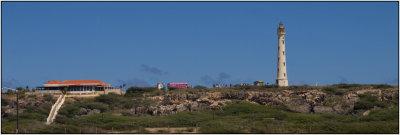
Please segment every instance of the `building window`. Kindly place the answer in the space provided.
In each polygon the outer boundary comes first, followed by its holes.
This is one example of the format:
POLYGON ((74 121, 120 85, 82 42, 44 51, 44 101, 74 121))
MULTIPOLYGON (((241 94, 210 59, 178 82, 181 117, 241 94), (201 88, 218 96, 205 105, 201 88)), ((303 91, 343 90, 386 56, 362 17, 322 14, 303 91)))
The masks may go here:
POLYGON ((286 73, 284 73, 284 77, 286 77, 286 73))
POLYGON ((284 67, 285 66, 285 62, 283 62, 284 67))
POLYGON ((283 45, 285 43, 283 39, 282 41, 283 45))
POLYGON ((285 51, 283 51, 283 55, 285 55, 285 51))

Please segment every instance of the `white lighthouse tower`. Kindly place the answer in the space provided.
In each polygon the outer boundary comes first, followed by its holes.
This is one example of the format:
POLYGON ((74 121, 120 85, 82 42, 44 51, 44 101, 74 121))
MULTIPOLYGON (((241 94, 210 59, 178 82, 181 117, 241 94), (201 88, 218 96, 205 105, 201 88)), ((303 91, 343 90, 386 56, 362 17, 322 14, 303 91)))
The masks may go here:
POLYGON ((285 29, 283 26, 282 22, 280 22, 277 32, 278 38, 278 63, 277 74, 276 85, 281 86, 288 86, 288 82, 286 68, 286 61, 285 44, 285 29))

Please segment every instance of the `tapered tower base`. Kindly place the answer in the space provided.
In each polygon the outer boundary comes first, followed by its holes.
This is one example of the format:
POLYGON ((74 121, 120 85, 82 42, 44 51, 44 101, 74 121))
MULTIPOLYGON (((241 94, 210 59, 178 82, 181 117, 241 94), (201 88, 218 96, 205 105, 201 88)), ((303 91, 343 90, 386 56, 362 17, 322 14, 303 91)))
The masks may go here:
POLYGON ((288 84, 288 80, 286 79, 277 79, 276 82, 277 85, 280 86, 290 86, 288 84))

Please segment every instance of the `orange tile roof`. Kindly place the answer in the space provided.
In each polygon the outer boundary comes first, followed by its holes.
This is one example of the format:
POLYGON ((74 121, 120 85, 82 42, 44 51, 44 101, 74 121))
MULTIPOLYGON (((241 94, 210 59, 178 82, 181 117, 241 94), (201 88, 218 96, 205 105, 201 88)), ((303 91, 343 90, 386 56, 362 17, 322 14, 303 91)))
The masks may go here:
POLYGON ((110 84, 107 84, 101 81, 97 80, 66 80, 62 82, 61 82, 57 80, 51 80, 51 81, 44 83, 47 84, 54 84, 69 85, 95 85, 110 86, 110 84))
POLYGON ((63 83, 57 80, 52 80, 46 83, 44 84, 59 84, 63 83))

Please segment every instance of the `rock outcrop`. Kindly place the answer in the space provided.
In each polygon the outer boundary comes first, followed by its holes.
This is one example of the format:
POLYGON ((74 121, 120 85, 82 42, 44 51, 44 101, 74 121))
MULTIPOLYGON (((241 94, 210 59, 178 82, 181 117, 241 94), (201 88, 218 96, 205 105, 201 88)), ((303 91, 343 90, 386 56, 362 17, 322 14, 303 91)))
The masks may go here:
MULTIPOLYGON (((132 110, 133 114, 140 114, 147 113, 153 115, 163 115, 174 114, 183 111, 198 111, 207 109, 216 110, 221 109, 225 104, 234 100, 246 101, 268 106, 273 106, 280 105, 285 106, 290 110, 294 112, 305 113, 319 113, 342 114, 352 113, 355 103, 359 101, 358 93, 366 93, 364 92, 351 91, 341 95, 329 95, 320 90, 311 90, 297 91, 283 90, 281 91, 242 91, 220 92, 200 92, 195 94, 191 93, 175 94, 166 95, 160 98, 160 102, 155 106, 147 108, 137 108, 132 110)), ((381 97, 382 100, 392 99, 396 90, 382 92, 381 97)), ((366 92, 378 92, 381 90, 371 89, 366 92)))

